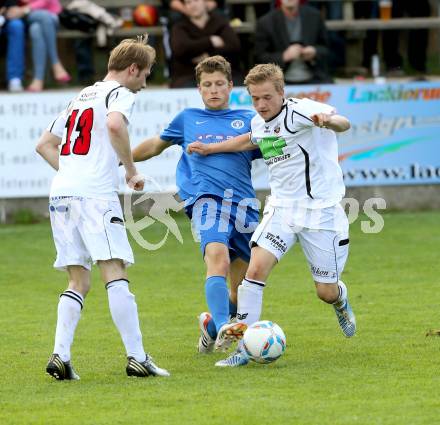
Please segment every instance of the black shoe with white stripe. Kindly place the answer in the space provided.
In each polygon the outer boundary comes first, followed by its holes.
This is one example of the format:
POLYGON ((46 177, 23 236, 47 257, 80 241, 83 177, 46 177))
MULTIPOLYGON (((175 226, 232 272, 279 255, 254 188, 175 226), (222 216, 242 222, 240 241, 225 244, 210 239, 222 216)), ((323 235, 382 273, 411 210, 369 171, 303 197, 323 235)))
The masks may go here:
POLYGON ((128 363, 126 368, 126 372, 128 376, 142 377, 155 376, 161 376, 166 377, 171 375, 167 370, 160 368, 154 363, 152 358, 147 353, 145 362, 139 362, 133 357, 128 357, 128 363))
POLYGON ((76 373, 72 366, 69 362, 63 362, 58 354, 54 353, 50 358, 46 367, 46 372, 53 377, 58 380, 79 380, 80 378, 76 373))

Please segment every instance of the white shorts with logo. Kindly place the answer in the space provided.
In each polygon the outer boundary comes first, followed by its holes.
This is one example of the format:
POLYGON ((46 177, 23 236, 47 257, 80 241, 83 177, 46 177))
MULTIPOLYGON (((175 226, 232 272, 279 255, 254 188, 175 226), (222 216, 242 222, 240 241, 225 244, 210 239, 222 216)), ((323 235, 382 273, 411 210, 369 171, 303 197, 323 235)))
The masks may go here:
POLYGON ((111 201, 77 197, 55 197, 50 199, 49 208, 52 229, 57 255, 54 267, 63 270, 70 265, 80 265, 90 270, 92 264, 100 260, 121 259, 125 265, 134 264, 133 253, 129 244, 121 208, 119 201, 111 201))
POLYGON ((338 204, 334 206, 317 210, 311 210, 276 207, 269 204, 265 208, 263 218, 254 233, 251 240, 251 246, 255 244, 272 253, 279 261, 298 240, 309 264, 314 281, 322 283, 334 283, 339 281, 348 256, 349 241, 348 230, 348 220, 342 207, 338 204))

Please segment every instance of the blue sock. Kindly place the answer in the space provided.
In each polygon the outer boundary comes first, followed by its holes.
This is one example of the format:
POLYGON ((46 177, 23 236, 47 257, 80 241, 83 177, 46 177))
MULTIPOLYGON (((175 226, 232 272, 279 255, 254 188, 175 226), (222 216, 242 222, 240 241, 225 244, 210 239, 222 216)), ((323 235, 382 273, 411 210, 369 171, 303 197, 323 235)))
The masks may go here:
POLYGON ((223 325, 229 321, 229 295, 226 280, 226 278, 222 276, 211 276, 206 281, 205 286, 206 300, 214 322, 217 333, 223 325))
POLYGON ((208 322, 207 329, 208 334, 212 337, 210 338, 216 339, 217 335, 217 332, 214 321, 211 317, 211 320, 208 322))
POLYGON ((229 299, 229 315, 231 319, 236 317, 237 315, 237 305, 235 304, 229 299))
MULTIPOLYGON (((217 332, 214 321, 212 318, 208 323, 207 327, 207 331, 211 338, 215 339, 217 335, 217 332)), ((237 305, 235 304, 229 299, 229 318, 231 319, 236 317, 237 313, 237 305)))

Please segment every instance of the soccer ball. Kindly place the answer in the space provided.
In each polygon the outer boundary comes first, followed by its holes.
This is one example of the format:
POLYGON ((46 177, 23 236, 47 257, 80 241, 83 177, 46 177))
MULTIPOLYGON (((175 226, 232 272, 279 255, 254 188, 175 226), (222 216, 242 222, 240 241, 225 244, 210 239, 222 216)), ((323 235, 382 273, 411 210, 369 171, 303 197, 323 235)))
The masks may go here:
POLYGON ((286 338, 284 333, 278 325, 270 321, 258 321, 248 327, 243 336, 243 343, 245 351, 251 360, 258 363, 271 363, 278 359, 283 353, 286 347, 286 338))
POLYGON ((138 26, 154 26, 157 22, 158 18, 158 14, 157 9, 153 6, 145 4, 140 4, 133 10, 133 18, 135 22, 138 26))

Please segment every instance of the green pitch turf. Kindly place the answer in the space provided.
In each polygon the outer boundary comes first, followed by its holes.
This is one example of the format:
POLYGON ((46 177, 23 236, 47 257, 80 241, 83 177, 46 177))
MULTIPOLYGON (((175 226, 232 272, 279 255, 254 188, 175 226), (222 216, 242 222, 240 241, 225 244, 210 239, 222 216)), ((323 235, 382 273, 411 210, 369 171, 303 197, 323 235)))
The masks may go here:
MULTIPOLYGON (((65 287, 65 276, 51 268, 54 253, 49 224, 0 226, 0 424, 92 424, 171 424, 175 425, 284 424, 435 424, 440 422, 440 336, 425 337, 427 330, 440 328, 439 228, 440 212, 385 214, 385 227, 380 234, 363 234, 359 219, 351 227, 351 251, 344 275, 358 323, 358 334, 352 339, 343 338, 332 308, 317 299, 301 250, 295 247, 274 271, 267 286, 262 318, 276 321, 286 331, 288 347, 285 355, 274 364, 265 366, 254 364, 238 369, 217 369, 213 364, 224 355, 200 356, 195 350, 198 333, 196 316, 206 309, 204 298, 204 268, 197 245, 192 241, 188 223, 184 217, 177 218, 184 240, 181 246, 171 234, 162 249, 149 253, 133 243, 137 264, 129 270, 132 290, 136 295, 145 345, 159 365, 172 371, 171 378, 128 379, 125 374, 126 361, 122 344, 110 318, 105 291, 95 270, 92 290, 87 298, 73 347, 73 363, 81 377, 80 382, 58 382, 44 374, 45 365, 52 350, 58 297, 65 287)), ((151 243, 161 241, 165 230, 159 223, 143 233, 151 243)))

